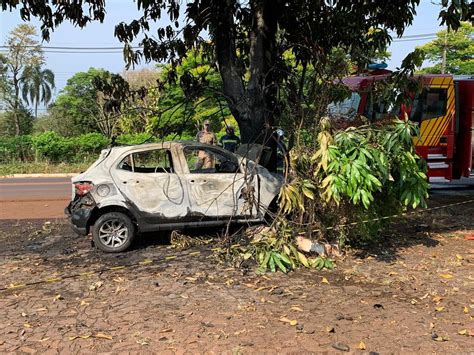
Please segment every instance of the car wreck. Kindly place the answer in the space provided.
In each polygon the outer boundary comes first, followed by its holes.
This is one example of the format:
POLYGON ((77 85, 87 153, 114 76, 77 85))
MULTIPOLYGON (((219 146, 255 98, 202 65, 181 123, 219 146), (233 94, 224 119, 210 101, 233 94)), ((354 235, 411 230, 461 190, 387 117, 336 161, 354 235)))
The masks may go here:
POLYGON ((105 252, 121 252, 128 248, 137 234, 145 232, 186 228, 220 226, 229 223, 256 223, 263 222, 269 209, 276 205, 277 197, 283 182, 282 177, 269 171, 253 161, 215 146, 191 142, 166 142, 129 146, 113 147, 102 152, 98 160, 84 172, 72 178, 72 199, 66 210, 73 228, 78 235, 92 234, 95 245, 105 252), (200 164, 202 155, 206 156, 206 165, 200 164))

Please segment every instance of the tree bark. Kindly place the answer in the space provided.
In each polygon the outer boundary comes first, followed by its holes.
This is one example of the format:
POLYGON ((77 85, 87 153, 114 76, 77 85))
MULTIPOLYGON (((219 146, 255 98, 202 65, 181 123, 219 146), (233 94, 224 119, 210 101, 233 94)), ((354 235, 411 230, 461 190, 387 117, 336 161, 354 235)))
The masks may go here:
POLYGON ((246 88, 242 79, 243 69, 239 68, 235 46, 235 26, 233 19, 235 0, 224 0, 219 2, 217 13, 218 17, 214 36, 217 60, 224 87, 224 92, 231 111, 239 125, 242 143, 259 143, 271 147, 273 152, 268 166, 270 170, 276 170, 276 142, 273 138, 274 120, 277 104, 277 87, 274 70, 271 66, 275 60, 278 5, 279 1, 275 0, 251 0, 251 8, 253 16, 250 37, 250 76, 246 88))
POLYGON ((15 93, 14 100, 13 114, 16 132, 16 136, 19 136, 21 133, 20 119, 18 114, 19 104, 19 96, 20 86, 18 77, 17 76, 18 74, 15 70, 13 73, 13 81, 15 93))

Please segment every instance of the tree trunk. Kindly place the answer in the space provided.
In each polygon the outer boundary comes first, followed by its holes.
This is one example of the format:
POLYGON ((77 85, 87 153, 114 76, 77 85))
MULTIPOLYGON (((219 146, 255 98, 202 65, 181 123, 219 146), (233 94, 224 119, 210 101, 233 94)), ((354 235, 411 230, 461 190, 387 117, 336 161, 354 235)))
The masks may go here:
POLYGON ((19 106, 19 93, 20 89, 19 85, 19 81, 17 77, 17 72, 13 72, 13 80, 15 93, 14 100, 13 114, 16 132, 16 136, 22 135, 21 134, 20 118, 18 114, 19 106))
POLYGON ((268 167, 272 171, 276 171, 276 142, 273 138, 275 116, 278 116, 277 108, 277 87, 274 73, 271 66, 276 56, 275 49, 276 43, 277 19, 279 0, 252 0, 251 5, 253 15, 252 30, 250 34, 250 76, 246 88, 242 80, 242 69, 238 65, 234 37, 235 31, 233 17, 233 7, 236 0, 223 0, 218 2, 218 9, 217 13, 219 17, 214 35, 216 46, 216 55, 226 97, 231 111, 239 125, 242 143, 259 143, 271 147, 273 152, 268 167))

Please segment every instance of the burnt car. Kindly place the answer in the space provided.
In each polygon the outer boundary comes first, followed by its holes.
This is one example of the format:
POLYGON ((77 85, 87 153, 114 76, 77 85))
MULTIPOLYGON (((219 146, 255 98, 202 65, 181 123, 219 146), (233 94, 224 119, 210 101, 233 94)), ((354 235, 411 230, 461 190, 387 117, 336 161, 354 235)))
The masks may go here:
POLYGON ((73 228, 80 235, 92 234, 95 245, 105 252, 122 252, 131 245, 136 235, 145 232, 200 227, 211 227, 224 225, 228 223, 252 223, 263 222, 268 211, 274 205, 283 182, 282 176, 271 173, 266 169, 252 161, 218 147, 194 142, 165 142, 130 146, 115 147, 103 150, 98 160, 90 166, 88 170, 72 179, 72 200, 66 209, 73 228))

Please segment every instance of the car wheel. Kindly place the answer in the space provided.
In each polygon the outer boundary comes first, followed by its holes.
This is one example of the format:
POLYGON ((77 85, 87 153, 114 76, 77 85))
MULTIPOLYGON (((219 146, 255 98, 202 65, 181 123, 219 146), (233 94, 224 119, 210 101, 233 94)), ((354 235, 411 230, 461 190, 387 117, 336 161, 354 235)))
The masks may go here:
POLYGON ((103 251, 111 253, 121 252, 127 249, 131 245, 136 233, 135 228, 130 218, 125 214, 118 212, 110 212, 100 216, 94 224, 92 231, 93 239, 96 246, 103 251))

